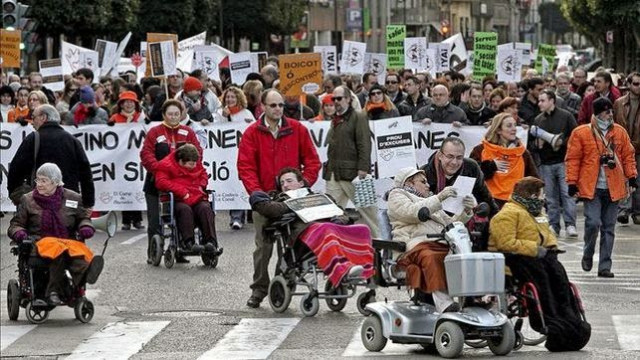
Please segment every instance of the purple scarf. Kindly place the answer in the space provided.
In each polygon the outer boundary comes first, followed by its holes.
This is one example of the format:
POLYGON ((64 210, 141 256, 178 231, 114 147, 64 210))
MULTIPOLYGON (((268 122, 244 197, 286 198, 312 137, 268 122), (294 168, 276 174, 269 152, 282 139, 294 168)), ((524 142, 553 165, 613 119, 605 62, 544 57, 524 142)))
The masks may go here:
POLYGON ((33 197, 36 203, 41 207, 42 211, 40 223, 40 236, 42 237, 51 236, 61 238, 68 238, 69 234, 67 229, 64 225, 60 216, 60 212, 62 204, 63 194, 63 186, 58 186, 55 192, 50 196, 45 196, 39 193, 36 188, 33 192, 33 197))

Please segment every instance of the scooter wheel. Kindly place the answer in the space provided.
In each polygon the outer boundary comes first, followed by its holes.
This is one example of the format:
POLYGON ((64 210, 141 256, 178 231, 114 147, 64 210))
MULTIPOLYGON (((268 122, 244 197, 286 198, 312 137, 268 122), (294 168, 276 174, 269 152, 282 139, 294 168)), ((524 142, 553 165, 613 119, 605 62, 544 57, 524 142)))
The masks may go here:
POLYGON ((383 334, 382 327, 382 323, 380 317, 377 315, 372 315, 367 317, 363 323, 361 330, 361 340, 365 348, 370 351, 377 352, 381 351, 385 347, 388 340, 383 334))
POLYGON ((290 304, 292 297, 291 289, 288 285, 286 279, 281 275, 276 275, 271 281, 269 285, 268 292, 268 297, 270 305, 273 311, 277 313, 281 313, 287 310, 290 304))
MULTIPOLYGON (((343 310, 347 303, 348 297, 338 298, 329 298, 329 297, 325 299, 329 309, 336 312, 343 310)), ((336 288, 333 287, 330 281, 327 280, 325 284, 325 290, 326 294, 330 296, 332 295, 345 296, 349 293, 346 285, 340 285, 336 288)))
POLYGON ((300 309, 304 316, 309 317, 315 316, 318 312, 319 308, 319 298, 311 293, 308 293, 303 296, 300 302, 300 309))
POLYGON ((456 358, 461 354, 464 344, 464 333, 458 324, 452 321, 444 321, 437 327, 434 340, 438 353, 445 358, 456 358))
POLYGON ((19 315, 20 301, 21 294, 17 280, 12 279, 8 281, 7 292, 7 308, 9 316, 9 319, 13 321, 17 320, 19 315))
POLYGON ((371 292, 373 291, 369 291, 360 294, 357 299, 357 309, 361 314, 365 316, 370 316, 371 312, 365 308, 367 304, 372 303, 376 301, 375 295, 376 294, 371 292))
POLYGON ((514 328, 511 322, 507 321, 501 328, 501 336, 499 337, 489 339, 488 342, 490 350, 496 355, 502 356, 510 353, 514 348, 516 341, 516 336, 514 328))
POLYGON ((49 314, 49 310, 41 307, 34 307, 30 301, 25 308, 25 314, 29 322, 36 324, 41 324, 45 322, 48 318, 49 314))
POLYGON ((83 323, 87 323, 91 321, 94 315, 95 310, 92 302, 86 298, 82 298, 77 301, 74 307, 74 312, 76 319, 83 323))

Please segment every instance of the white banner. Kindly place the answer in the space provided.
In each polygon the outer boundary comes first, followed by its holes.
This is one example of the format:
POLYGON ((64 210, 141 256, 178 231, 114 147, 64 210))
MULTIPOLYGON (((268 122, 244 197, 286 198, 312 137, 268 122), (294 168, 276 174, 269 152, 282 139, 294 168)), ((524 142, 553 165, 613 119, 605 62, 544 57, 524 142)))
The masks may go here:
POLYGON ((385 84, 386 76, 387 53, 365 53, 365 72, 370 72, 374 74, 377 78, 377 82, 382 85, 385 84))
POLYGON ((358 74, 362 75, 364 72, 364 67, 366 48, 366 43, 349 41, 344 41, 343 43, 342 62, 340 72, 350 74, 358 74))
POLYGON ((328 74, 334 74, 338 72, 337 65, 337 51, 336 46, 314 46, 313 52, 322 54, 322 69, 325 75, 328 74))
POLYGON ((433 62, 433 58, 429 58, 427 54, 427 42, 425 37, 408 37, 404 39, 404 58, 405 68, 422 71, 430 67, 428 63, 433 62))
MULTIPOLYGON (((146 172, 140 163, 139 155, 147 129, 157 125, 135 124, 117 124, 111 127, 104 125, 64 126, 65 130, 74 135, 81 143, 90 162, 96 189, 96 200, 95 211, 115 210, 145 210, 146 206, 142 189, 146 172)), ((210 175, 209 188, 216 190, 216 210, 240 209, 249 209, 248 197, 239 179, 236 166, 238 146, 241 137, 248 123, 218 123, 204 127, 208 143, 203 155, 204 165, 210 175)), ((475 146, 480 143, 487 130, 481 126, 453 127, 449 124, 433 124, 428 126, 412 122, 413 140, 417 165, 425 164, 433 152, 439 149, 446 136, 459 136, 466 145, 466 157, 475 146)), ((0 204, 2 211, 13 211, 14 207, 8 198, 6 181, 10 162, 13 158, 23 138, 33 131, 31 126, 24 127, 14 123, 0 123, 0 204)), ((324 121, 304 124, 309 130, 322 162, 327 161, 327 134, 331 123, 324 121)), ((391 186, 392 181, 387 177, 376 180, 376 187, 379 198, 378 206, 384 208, 387 204, 380 198, 391 186)), ((325 192, 325 183, 320 173, 319 180, 312 188, 317 191, 325 192)), ((373 172, 389 175, 375 163, 376 155, 372 150, 373 172)), ((526 142, 527 132, 519 127, 518 136, 526 142)))
POLYGON ((194 59, 194 47, 200 45, 205 45, 206 35, 206 31, 199 34, 186 39, 182 40, 178 42, 177 63, 176 67, 185 72, 192 72, 192 63, 194 59))
POLYGON ((195 59, 192 70, 199 69, 203 70, 208 76, 208 78, 216 81, 220 81, 219 70, 219 63, 224 59, 225 55, 221 54, 215 47, 211 46, 194 46, 195 59))
MULTIPOLYGON (((233 83, 240 87, 243 85, 246 80, 246 77, 253 71, 254 67, 252 64, 254 57, 251 53, 247 52, 237 53, 229 55, 229 68, 230 70, 232 83, 233 83)), ((257 67, 257 63, 255 66, 257 67)))
POLYGON ((378 177, 387 178, 395 176, 401 168, 413 166, 416 164, 416 154, 413 142, 413 127, 411 115, 402 117, 379 120, 370 122, 374 136, 374 147, 377 159, 378 177))

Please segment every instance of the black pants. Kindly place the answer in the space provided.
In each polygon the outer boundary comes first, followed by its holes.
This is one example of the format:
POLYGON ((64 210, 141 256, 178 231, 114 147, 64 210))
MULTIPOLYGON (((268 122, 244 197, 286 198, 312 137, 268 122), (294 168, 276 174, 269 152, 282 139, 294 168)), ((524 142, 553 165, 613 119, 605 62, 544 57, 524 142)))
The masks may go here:
POLYGON ((137 222, 141 222, 142 220, 142 212, 140 211, 122 211, 122 224, 125 225, 130 225, 137 222))
POLYGON ((73 258, 69 257, 66 251, 57 258, 52 260, 49 266, 49 280, 46 292, 46 296, 49 296, 51 292, 56 292, 63 295, 66 288, 66 283, 68 280, 65 274, 65 270, 68 269, 71 275, 74 285, 77 286, 84 284, 85 280, 85 273, 88 268, 89 263, 84 260, 84 258, 73 258))
POLYGON ((204 201, 200 201, 196 205, 190 206, 182 202, 176 202, 174 206, 174 214, 176 218, 177 226, 183 241, 188 240, 193 240, 195 227, 197 225, 202 234, 201 245, 213 241, 214 245, 216 242, 215 215, 209 203, 204 201))
POLYGON ((162 228, 160 224, 159 213, 160 212, 158 195, 150 193, 145 193, 146 204, 147 208, 147 223, 148 245, 147 252, 149 260, 151 257, 152 240, 154 235, 158 235, 162 236, 162 228))

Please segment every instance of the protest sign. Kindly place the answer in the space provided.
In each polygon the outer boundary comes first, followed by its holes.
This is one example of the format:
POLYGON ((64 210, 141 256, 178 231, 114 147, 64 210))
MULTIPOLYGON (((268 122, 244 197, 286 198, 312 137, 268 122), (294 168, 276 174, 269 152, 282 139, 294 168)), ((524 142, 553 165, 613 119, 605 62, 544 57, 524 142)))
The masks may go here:
POLYGON ((529 66, 531 62, 531 44, 527 43, 524 43, 516 42, 514 46, 516 47, 514 48, 520 51, 520 62, 521 62, 523 66, 529 66))
MULTIPOLYGON (((112 76, 118 76, 119 73, 118 66, 125 49, 129 42, 132 35, 129 31, 127 34, 120 43, 119 43, 115 52, 111 58, 109 58, 107 62, 102 69, 102 74, 109 74, 112 76)), ((147 65, 143 65, 138 68, 142 68, 143 74, 145 69, 142 67, 147 65)), ((141 56, 146 57, 146 43, 145 46, 145 54, 141 56)))
POLYGON ((253 55, 248 52, 238 53, 229 55, 229 67, 231 74, 231 79, 233 83, 239 86, 242 86, 246 80, 247 75, 254 71, 252 67, 252 61, 253 55))
POLYGON ((200 69, 206 73, 211 80, 220 81, 219 70, 218 64, 223 59, 225 55, 221 54, 215 47, 211 46, 194 46, 195 59, 192 71, 196 69, 200 69))
POLYGON ((165 77, 176 73, 176 62, 174 45, 174 41, 164 41, 160 42, 153 42, 148 44, 148 56, 151 60, 151 75, 154 77, 165 77))
POLYGON ((555 46, 546 44, 539 44, 535 63, 535 68, 538 74, 542 75, 546 74, 543 68, 543 58, 547 63, 547 71, 552 70, 554 63, 556 54, 556 50, 555 46))
POLYGON ((461 34, 458 33, 444 40, 442 43, 450 45, 449 52, 449 69, 460 72, 467 68, 471 64, 468 64, 468 52, 466 48, 464 40, 461 34))
POLYGON ((257 71, 255 72, 260 72, 260 71, 267 63, 268 53, 266 52, 258 52, 254 54, 257 54, 257 71))
POLYGON ((521 61, 522 57, 522 51, 518 49, 513 48, 513 43, 509 43, 508 46, 499 46, 497 53, 497 80, 501 82, 517 82, 521 81, 521 75, 522 65, 521 61))
POLYGON ((321 54, 317 53, 306 53, 302 54, 279 55, 280 75, 280 91, 286 96, 296 96, 304 94, 312 94, 317 92, 322 85, 323 80, 322 71, 322 61, 321 54))
POLYGON ((43 86, 53 91, 60 91, 64 90, 64 76, 63 78, 61 59, 57 58, 59 59, 41 60, 39 62, 39 71, 43 78, 43 86))
POLYGON ((0 58, 3 60, 0 64, 3 68, 21 68, 21 52, 20 48, 21 38, 21 30, 12 30, 0 29, 0 58))
POLYGON ((402 69, 404 66, 404 40, 406 36, 406 25, 387 25, 386 29, 387 53, 387 69, 402 69))
POLYGON ((177 63, 176 67, 183 71, 188 72, 192 72, 192 65, 194 58, 195 53, 194 50, 194 46, 205 45, 206 35, 206 31, 186 39, 182 40, 178 42, 177 63))
POLYGON ((322 55, 322 69, 325 74, 334 74, 338 72, 337 65, 337 51, 336 46, 314 46, 313 51, 322 55))
POLYGON ((434 78, 436 77, 438 70, 437 71, 438 64, 438 60, 437 58, 439 49, 439 44, 435 44, 438 45, 434 48, 429 46, 425 52, 425 56, 427 60, 426 63, 427 67, 421 70, 427 72, 434 78))
POLYGON ((380 120, 370 122, 373 132, 375 141, 373 149, 376 154, 377 164, 377 173, 379 178, 389 178, 395 176, 399 170, 405 167, 412 167, 416 165, 416 154, 413 142, 413 125, 411 116, 400 117, 380 120))
POLYGON ((72 44, 62 41, 61 48, 61 59, 63 75, 70 75, 78 70, 78 69, 87 67, 93 69, 98 66, 97 60, 98 52, 72 44), (95 64, 89 64, 85 61, 92 61, 95 59, 95 64))
MULTIPOLYGON (((98 39, 95 46, 94 50, 98 53, 98 63, 100 68, 106 67, 111 58, 115 57, 118 44, 114 42, 98 39)), ((104 71, 109 71, 106 69, 101 69, 104 71)))
POLYGON ((156 33, 147 33, 147 38, 145 50, 141 51, 141 55, 147 59, 145 76, 151 76, 151 69, 150 58, 147 54, 149 50, 149 43, 153 42, 172 41, 174 44, 174 50, 177 54, 178 42, 178 37, 176 34, 156 33))
POLYGON ((340 68, 341 73, 350 74, 364 74, 364 59, 366 51, 366 43, 349 41, 344 41, 343 46, 342 59, 343 61, 341 69, 340 68))
POLYGON ((494 77, 496 72, 496 58, 498 34, 494 32, 476 32, 474 35, 474 52, 473 79, 481 81, 488 76, 494 77))
POLYGON ((450 55, 452 44, 450 43, 428 43, 428 49, 433 49, 435 52, 435 56, 434 60, 435 64, 435 72, 439 72, 442 73, 448 71, 450 68, 450 55))
POLYGON ((386 75, 387 53, 365 53, 365 72, 370 72, 374 74, 377 78, 377 82, 380 84, 384 84, 386 79, 386 75))
POLYGON ((426 69, 430 66, 428 63, 434 61, 427 56, 427 43, 426 38, 422 37, 408 37, 404 39, 404 68, 408 69, 412 69, 421 71, 426 69))
POLYGON ((79 55, 80 64, 84 64, 83 68, 84 67, 91 69, 93 71, 94 75, 93 83, 97 83, 100 79, 94 74, 100 74, 99 59, 99 55, 97 51, 81 51, 79 55))

